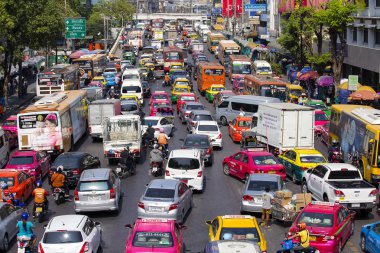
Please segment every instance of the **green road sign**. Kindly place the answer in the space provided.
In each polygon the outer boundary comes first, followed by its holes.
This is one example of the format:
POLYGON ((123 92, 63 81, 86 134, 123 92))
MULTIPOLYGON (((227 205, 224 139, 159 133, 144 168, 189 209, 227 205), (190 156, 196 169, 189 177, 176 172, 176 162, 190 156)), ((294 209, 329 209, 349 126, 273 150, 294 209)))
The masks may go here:
POLYGON ((86 35, 86 20, 83 18, 66 18, 65 21, 65 38, 68 39, 85 39, 86 35))

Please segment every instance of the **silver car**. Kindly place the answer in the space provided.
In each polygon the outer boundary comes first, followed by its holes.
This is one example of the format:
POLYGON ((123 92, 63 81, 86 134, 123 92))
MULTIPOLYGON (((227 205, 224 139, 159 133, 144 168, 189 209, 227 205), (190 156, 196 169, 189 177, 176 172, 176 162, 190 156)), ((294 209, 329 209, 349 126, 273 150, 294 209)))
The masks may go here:
POLYGON ((23 212, 23 209, 14 206, 5 202, 0 202, 0 212, 1 216, 0 227, 0 249, 4 252, 6 252, 9 248, 9 243, 18 232, 18 230, 16 226, 18 220, 23 212))
POLYGON ((76 213, 82 212, 97 211, 112 211, 119 212, 119 202, 121 195, 121 187, 120 180, 112 169, 108 168, 99 168, 97 169, 92 169, 84 170, 82 173, 76 188, 74 192, 74 205, 76 213))
POLYGON ((245 185, 243 189, 243 194, 241 202, 241 213, 248 212, 262 212, 262 196, 265 190, 265 187, 268 186, 270 187, 270 194, 273 194, 277 191, 281 191, 284 187, 284 183, 280 175, 272 174, 251 174, 245 185))
POLYGON ((126 115, 139 115, 141 114, 141 110, 139 105, 138 105, 136 101, 130 100, 122 100, 121 103, 121 114, 126 115))
POLYGON ((182 104, 178 111, 179 119, 181 120, 182 124, 186 124, 187 119, 192 110, 204 110, 205 108, 203 104, 199 102, 186 102, 182 104))
POLYGON ((213 121, 213 118, 211 112, 206 110, 192 110, 187 119, 187 129, 189 133, 191 133, 195 130, 196 124, 199 121, 213 121))
POLYGON ((192 191, 186 184, 178 180, 170 179, 155 179, 150 182, 140 200, 138 203, 138 218, 164 218, 176 220, 179 223, 183 223, 186 215, 193 206, 192 191))

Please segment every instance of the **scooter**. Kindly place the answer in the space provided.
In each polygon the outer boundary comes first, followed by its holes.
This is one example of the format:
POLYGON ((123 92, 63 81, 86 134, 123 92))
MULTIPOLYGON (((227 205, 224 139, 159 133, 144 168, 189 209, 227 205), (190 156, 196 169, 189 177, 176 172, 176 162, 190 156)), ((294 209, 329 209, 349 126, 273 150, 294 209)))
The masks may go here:
POLYGON ((342 153, 339 151, 333 151, 331 157, 331 163, 340 163, 344 162, 342 157, 342 153))
POLYGON ((57 188, 59 187, 55 188, 54 189, 52 195, 54 200, 57 205, 59 205, 63 203, 64 203, 65 199, 65 189, 61 188, 57 188))
POLYGON ((30 237, 26 236, 21 236, 17 237, 17 243, 18 249, 17 253, 31 253, 35 243, 36 239, 33 239, 33 241, 30 237))
POLYGON ((294 248, 294 247, 298 245, 297 243, 293 243, 292 239, 284 239, 284 240, 281 244, 282 246, 282 250, 278 250, 277 253, 320 253, 319 250, 311 246, 307 248, 300 250, 295 251, 294 248))
POLYGON ((162 162, 154 162, 154 161, 150 163, 151 173, 154 177, 157 177, 162 175, 162 162))
POLYGON ((46 208, 45 203, 35 203, 34 218, 38 220, 39 223, 42 223, 45 217, 47 212, 46 208))
POLYGON ((130 176, 135 174, 136 172, 136 167, 135 160, 133 157, 131 168, 130 168, 124 163, 118 163, 118 167, 116 169, 116 173, 120 179, 126 178, 130 176))

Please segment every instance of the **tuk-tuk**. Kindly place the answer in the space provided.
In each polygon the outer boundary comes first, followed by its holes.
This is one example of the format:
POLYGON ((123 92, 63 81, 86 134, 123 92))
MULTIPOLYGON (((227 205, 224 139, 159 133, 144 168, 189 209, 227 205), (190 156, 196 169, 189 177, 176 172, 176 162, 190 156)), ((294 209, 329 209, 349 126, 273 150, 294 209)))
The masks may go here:
POLYGON ((241 150, 244 151, 267 151, 268 149, 267 142, 267 137, 265 136, 252 131, 245 131, 243 132, 242 133, 241 146, 241 150))
POLYGON ((135 65, 136 63, 136 58, 133 52, 129 51, 125 52, 124 51, 123 58, 125 60, 126 60, 130 61, 132 65, 135 65))

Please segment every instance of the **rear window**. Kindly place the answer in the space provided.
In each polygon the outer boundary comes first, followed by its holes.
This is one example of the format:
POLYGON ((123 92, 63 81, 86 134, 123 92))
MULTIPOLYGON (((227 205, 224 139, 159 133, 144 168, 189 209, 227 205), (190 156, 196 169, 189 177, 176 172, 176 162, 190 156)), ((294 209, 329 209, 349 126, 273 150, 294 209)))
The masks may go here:
POLYGON ((213 120, 211 115, 195 115, 193 119, 195 121, 211 121, 213 120))
POLYGON ((80 160, 78 157, 68 156, 58 156, 56 160, 54 161, 53 165, 56 166, 62 165, 65 169, 68 168, 76 168, 80 167, 80 160))
POLYGON ((218 127, 215 125, 202 125, 198 126, 198 131, 209 131, 216 132, 218 131, 218 127))
POLYGON ((270 191, 277 191, 278 189, 278 184, 277 182, 269 181, 250 181, 248 186, 248 190, 251 191, 264 191, 266 186, 268 186, 270 187, 270 191))
POLYGON ((343 171, 331 171, 329 175, 329 180, 343 180, 356 179, 361 179, 359 171, 348 171, 341 170, 343 171))
POLYGON ((71 243, 75 243, 82 242, 83 240, 82 235, 80 231, 62 231, 58 232, 46 232, 43 239, 43 243, 50 244, 54 244, 71 243))
POLYGON ((150 122, 152 126, 154 126, 158 124, 158 120, 148 120, 144 119, 142 122, 142 125, 149 125, 150 122))
POLYGON ((236 227, 238 228, 226 227, 224 229, 223 227, 220 233, 220 238, 224 238, 222 237, 226 234, 231 234, 232 236, 232 240, 247 240, 255 242, 260 242, 260 237, 256 228, 254 227, 242 228, 236 227))
POLYGON ((5 184, 9 186, 14 186, 14 178, 12 177, 0 177, 0 185, 5 185, 5 184))
POLYGON ((326 162, 324 157, 323 156, 313 155, 309 156, 311 155, 307 156, 300 156, 300 161, 303 163, 322 163, 326 162))
POLYGON ((179 99, 182 101, 195 101, 195 97, 191 96, 183 96, 179 99))
POLYGON ((168 99, 168 96, 164 94, 154 94, 152 99, 155 100, 166 99, 164 100, 168 99))
POLYGON ((4 122, 3 125, 6 126, 17 126, 17 121, 15 120, 8 120, 4 122))
POLYGON ((188 110, 203 110, 205 107, 202 105, 187 105, 186 108, 188 110))
POLYGON ((78 183, 77 190, 82 192, 85 191, 105 191, 110 189, 110 185, 109 185, 108 181, 81 181, 78 183))
POLYGON ((327 114, 322 113, 324 114, 320 113, 316 113, 315 116, 315 121, 328 121, 328 119, 326 115, 327 114))
POLYGON ((200 165, 199 160, 194 158, 171 158, 168 163, 169 168, 176 169, 186 170, 199 169, 200 165))
POLYGON ((270 156, 253 156, 252 159, 255 165, 272 165, 279 164, 279 162, 274 158, 276 157, 270 156))
POLYGON ((34 157, 32 156, 18 156, 16 157, 12 157, 9 162, 10 165, 19 165, 32 164, 34 160, 34 157))
POLYGON ((123 76, 123 80, 132 80, 139 79, 139 75, 135 74, 128 74, 123 76))
POLYGON ((251 122, 249 121, 238 121, 238 126, 241 127, 250 127, 251 126, 251 122))
POLYGON ((124 86, 122 89, 122 93, 141 93, 141 87, 139 86, 124 86))
POLYGON ((138 109, 136 104, 123 104, 125 105, 121 105, 121 111, 136 111, 138 109))
POLYGON ((173 238, 171 233, 169 232, 136 232, 134 236, 132 244, 134 247, 155 248, 165 248, 172 247, 173 245, 173 238))
POLYGON ((168 189, 152 188, 148 188, 145 194, 145 197, 154 198, 170 198, 170 199, 174 198, 175 192, 175 190, 173 189, 168 189))
POLYGON ((185 141, 184 146, 187 147, 191 147, 208 148, 209 146, 209 142, 208 137, 204 138, 187 138, 185 141))
POLYGON ((310 212, 302 212, 300 215, 297 223, 301 223, 302 222, 306 223, 307 226, 318 227, 332 227, 334 224, 334 218, 333 214, 320 213, 310 212))

